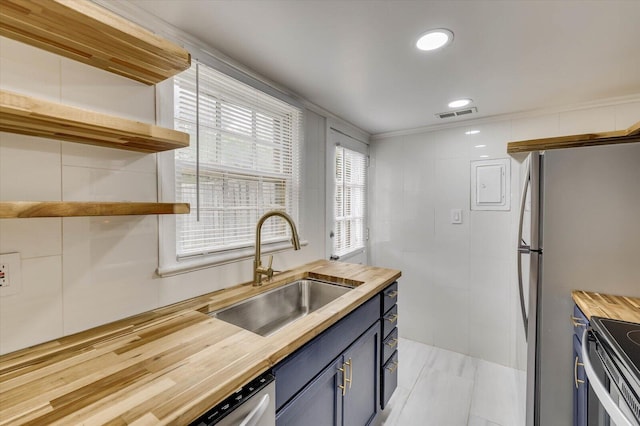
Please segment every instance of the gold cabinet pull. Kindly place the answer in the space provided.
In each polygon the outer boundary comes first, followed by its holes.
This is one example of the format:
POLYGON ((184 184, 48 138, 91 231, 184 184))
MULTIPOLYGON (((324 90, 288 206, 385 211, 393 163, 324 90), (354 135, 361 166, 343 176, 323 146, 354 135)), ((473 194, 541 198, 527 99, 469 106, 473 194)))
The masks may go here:
POLYGON ((586 324, 581 322, 583 320, 580 318, 576 318, 576 317, 572 315, 570 318, 574 327, 586 327, 586 324))
POLYGON ((398 314, 393 314, 386 317, 385 318, 386 320, 392 323, 396 322, 398 317, 398 314))
POLYGON ((584 380, 579 380, 577 377, 578 371, 577 373, 578 367, 579 366, 583 366, 584 364, 578 362, 578 356, 575 357, 574 370, 574 376, 575 386, 577 390, 579 386, 579 384, 584 384, 584 380))
POLYGON ((352 386, 353 368, 352 360, 350 357, 349 359, 346 363, 347 366, 349 366, 349 378, 345 380, 349 383, 349 388, 350 390, 352 386))
POLYGON ((390 366, 386 367, 389 372, 391 373, 395 372, 398 366, 398 361, 393 361, 390 366))
POLYGON ((387 297, 392 298, 396 298, 396 297, 398 293, 398 291, 396 290, 392 290, 394 291, 390 291, 390 292, 385 294, 387 297))
POLYGON ((395 348, 393 347, 397 346, 398 340, 397 338, 394 338, 389 341, 390 342, 384 343, 391 348, 395 348))
POLYGON ((345 396, 346 392, 346 381, 347 381, 345 369, 345 363, 343 363, 342 368, 338 368, 339 371, 342 372, 343 383, 342 385, 338 385, 338 388, 341 389, 342 395, 343 396, 345 396))

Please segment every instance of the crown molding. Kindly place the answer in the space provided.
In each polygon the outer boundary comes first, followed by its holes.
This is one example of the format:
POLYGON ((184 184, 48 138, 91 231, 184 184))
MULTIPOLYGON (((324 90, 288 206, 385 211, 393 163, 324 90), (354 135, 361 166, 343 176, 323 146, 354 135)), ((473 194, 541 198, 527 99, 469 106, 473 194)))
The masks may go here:
POLYGON ((520 119, 572 111, 619 105, 627 103, 640 102, 640 93, 597 100, 552 107, 528 110, 504 114, 498 114, 475 119, 461 120, 453 122, 436 124, 403 130, 379 133, 370 135, 370 141, 383 139, 437 131, 452 128, 466 127, 502 121, 520 119))

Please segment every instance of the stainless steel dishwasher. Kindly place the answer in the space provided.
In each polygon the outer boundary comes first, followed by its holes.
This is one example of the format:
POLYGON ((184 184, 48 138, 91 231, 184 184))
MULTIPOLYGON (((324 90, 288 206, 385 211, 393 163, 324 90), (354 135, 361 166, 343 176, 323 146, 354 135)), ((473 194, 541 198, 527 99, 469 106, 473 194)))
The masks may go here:
POLYGON ((275 378, 270 372, 259 376, 214 407, 191 424, 191 426, 209 426, 213 425, 224 426, 275 426, 275 378))

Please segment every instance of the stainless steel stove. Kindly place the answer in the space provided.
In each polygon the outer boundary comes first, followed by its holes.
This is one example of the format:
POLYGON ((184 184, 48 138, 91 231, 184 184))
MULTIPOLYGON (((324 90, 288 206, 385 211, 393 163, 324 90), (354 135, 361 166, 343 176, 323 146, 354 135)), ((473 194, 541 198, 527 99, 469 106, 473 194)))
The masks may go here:
POLYGON ((604 422, 599 421, 594 424, 603 424, 628 425, 636 426, 640 425, 640 324, 598 317, 591 317, 588 343, 583 340, 584 347, 583 352, 589 352, 590 363, 596 363, 596 358, 591 354, 595 354, 602 367, 591 368, 593 377, 589 373, 589 369, 585 366, 594 392, 608 414, 604 422), (596 388, 599 384, 603 385, 608 395, 602 396, 596 388), (611 398, 615 407, 611 407, 611 401, 602 400, 611 398), (606 374, 596 374, 597 370, 606 374), (613 413, 609 411, 621 411, 613 413))

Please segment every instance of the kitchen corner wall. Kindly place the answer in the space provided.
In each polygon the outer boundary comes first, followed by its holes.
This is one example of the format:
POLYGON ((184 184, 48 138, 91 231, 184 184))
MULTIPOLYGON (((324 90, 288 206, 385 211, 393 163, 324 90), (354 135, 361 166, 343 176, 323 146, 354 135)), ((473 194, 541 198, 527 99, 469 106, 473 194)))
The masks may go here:
MULTIPOLYGON (((158 262, 158 217, 152 216, 10 219, 0 220, 0 253, 19 252, 22 260, 22 291, 15 295, 0 297, 0 353, 6 353, 252 279, 252 259, 165 278, 154 275, 158 262)), ((0 201, 157 201, 156 154, 144 154, 0 132, 0 201)), ((150 123, 155 123, 155 88, 4 38, 0 36, 0 88, 40 98, 150 123)), ((324 256, 325 168, 325 118, 306 110, 305 117, 305 140, 302 161, 301 208, 299 222, 301 237, 310 243, 299 251, 289 251, 274 255, 274 266, 279 269, 287 269, 324 256)))
POLYGON ((513 141, 626 128, 640 119, 640 95, 620 104, 555 113, 534 115, 523 118, 493 121, 471 126, 462 122, 459 127, 397 136, 375 137, 370 146, 372 159, 370 203, 371 229, 371 258, 373 264, 400 269, 403 273, 399 303, 399 333, 404 337, 515 368, 526 369, 526 352, 517 285, 516 260, 517 229, 524 155, 512 158, 506 154, 506 142, 513 141), (511 158, 511 211, 470 211, 470 161, 485 159, 479 155, 487 155, 486 159, 511 158), (463 224, 450 224, 450 209, 463 209, 463 224), (477 135, 464 135, 470 129, 481 130, 477 135))

